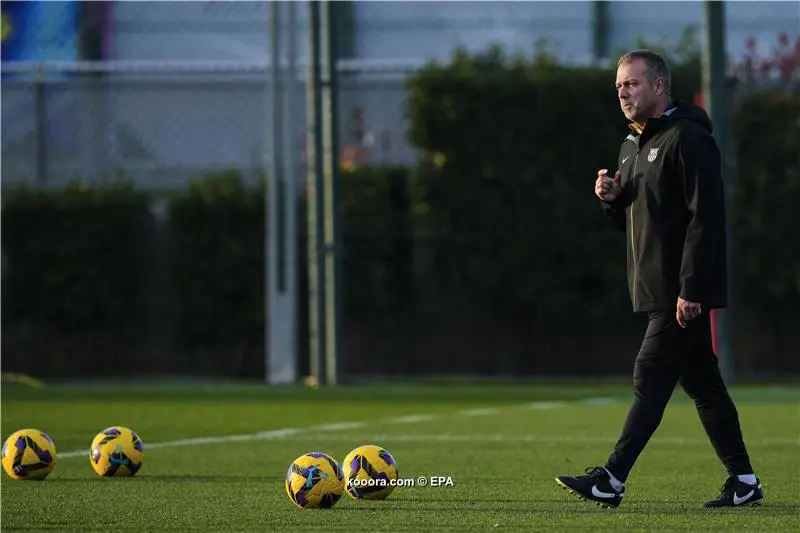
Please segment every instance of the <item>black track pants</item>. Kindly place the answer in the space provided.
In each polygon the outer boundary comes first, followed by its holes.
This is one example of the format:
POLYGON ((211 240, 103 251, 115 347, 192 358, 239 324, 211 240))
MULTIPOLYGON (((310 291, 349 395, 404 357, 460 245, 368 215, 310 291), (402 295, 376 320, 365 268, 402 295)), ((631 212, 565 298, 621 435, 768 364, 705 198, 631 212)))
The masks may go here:
POLYGON ((645 336, 635 362, 633 379, 634 398, 620 437, 605 467, 621 481, 625 482, 638 457, 659 425, 668 402, 679 380, 686 393, 694 400, 702 424, 715 451, 730 475, 748 474, 753 472, 743 439, 736 408, 721 377, 717 360, 711 345, 709 314, 704 312, 684 328, 679 327, 673 310, 650 313, 645 336))

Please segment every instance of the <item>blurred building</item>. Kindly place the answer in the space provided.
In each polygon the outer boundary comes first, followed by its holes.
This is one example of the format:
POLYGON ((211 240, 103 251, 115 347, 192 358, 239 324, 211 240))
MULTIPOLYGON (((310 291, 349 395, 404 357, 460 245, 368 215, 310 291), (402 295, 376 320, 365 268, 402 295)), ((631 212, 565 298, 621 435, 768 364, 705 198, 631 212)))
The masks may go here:
MULTIPOLYGON (((585 62, 630 46, 639 38, 655 41, 677 41, 688 26, 700 28, 703 22, 703 2, 623 1, 601 2, 580 1, 570 2, 442 2, 361 1, 349 3, 347 28, 352 31, 351 59, 420 63, 428 59, 446 60, 457 45, 474 51, 481 50, 494 43, 499 43, 511 50, 530 51, 533 41, 544 37, 551 41, 552 51, 563 60, 585 62), (603 34, 598 51, 595 31, 599 26, 603 34)), ((258 61, 265 58, 269 2, 115 2, 110 22, 113 37, 108 59, 133 60, 163 60, 258 61)), ((794 35, 800 30, 800 2, 739 1, 726 4, 728 52, 733 55, 742 55, 748 37, 754 37, 765 53, 777 34, 784 32, 794 35)), ((307 4, 303 1, 301 19, 305 19, 307 4)), ((303 56, 305 52, 305 39, 301 39, 303 56)))

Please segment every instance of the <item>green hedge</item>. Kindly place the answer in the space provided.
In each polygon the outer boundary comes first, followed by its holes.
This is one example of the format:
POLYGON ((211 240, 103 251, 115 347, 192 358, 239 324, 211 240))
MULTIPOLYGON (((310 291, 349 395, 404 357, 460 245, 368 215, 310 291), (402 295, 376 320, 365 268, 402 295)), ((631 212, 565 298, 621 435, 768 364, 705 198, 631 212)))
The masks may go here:
POLYGON ((737 173, 733 196, 733 227, 736 238, 735 249, 737 281, 741 286, 747 300, 764 307, 779 307, 782 311, 797 306, 800 293, 800 212, 797 205, 800 200, 800 93, 764 93, 752 95, 744 101, 738 113, 735 125, 737 173))
POLYGON ((147 284, 146 249, 152 222, 147 195, 124 184, 114 184, 98 188, 87 188, 83 183, 76 183, 62 190, 42 190, 20 187, 3 189, 2 244, 7 259, 3 274, 3 366, 40 375, 53 373, 66 375, 83 372, 88 368, 97 373, 123 373, 134 371, 138 365, 136 357, 129 357, 141 349, 142 328, 146 327, 146 304, 144 297, 147 284))
MULTIPOLYGON (((340 186, 346 368, 348 373, 612 373, 627 372, 641 333, 631 315, 625 279, 624 239, 606 221, 592 192, 598 166, 613 166, 626 126, 613 95, 613 70, 565 68, 540 57, 528 62, 493 51, 478 55, 457 54, 448 65, 430 65, 408 78, 409 139, 421 152, 415 167, 369 167, 343 172, 340 186)), ((264 366, 264 269, 265 187, 248 185, 236 172, 208 176, 169 197, 156 197, 120 184, 91 188, 77 185, 61 190, 3 189, 2 236, 8 259, 3 278, 3 368, 46 376, 159 372, 261 378, 264 366)), ((741 289, 739 307, 753 310, 766 321, 768 329, 742 341, 741 352, 754 353, 760 342, 776 353, 792 345, 786 332, 797 317, 796 303, 800 295, 800 247, 792 236, 800 230, 797 206, 800 201, 800 102, 797 95, 773 92, 748 96, 733 112, 737 174, 727 180, 733 192, 734 284, 741 289)), ((696 64, 675 70, 675 95, 691 98, 700 86, 696 64)), ((305 243, 299 248, 300 338, 304 338, 306 296, 305 243)), ((779 357, 749 361, 751 369, 797 370, 797 364, 779 357)), ((301 233, 305 223, 305 202, 298 204, 301 233)))
POLYGON ((616 267, 600 259, 604 254, 593 254, 598 268, 588 268, 580 258, 612 244, 609 232, 596 231, 597 206, 591 196, 591 186, 598 161, 611 166, 616 158, 616 145, 601 141, 611 137, 624 124, 603 98, 586 98, 587 93, 608 94, 608 74, 600 70, 573 71, 552 65, 507 64, 498 52, 474 58, 461 54, 445 67, 430 66, 409 80, 410 139, 423 150, 420 173, 425 232, 447 240, 448 246, 437 247, 431 260, 435 285, 456 310, 467 305, 485 307, 503 315, 529 317, 543 307, 560 314, 574 305, 580 291, 568 290, 572 284, 585 285, 588 291, 604 290, 616 267))
POLYGON ((413 233, 410 198, 408 169, 401 167, 364 167, 341 173, 340 201, 343 245, 342 273, 345 284, 345 311, 350 318, 361 319, 368 317, 392 317, 412 304, 413 233))
POLYGON ((202 373, 240 377, 263 375, 264 362, 265 252, 265 188, 263 182, 257 187, 247 186, 235 171, 206 177, 174 196, 169 203, 166 244, 168 253, 166 290, 170 291, 168 310, 174 352, 186 354, 186 360, 180 360, 181 367, 170 369, 176 372, 202 373))
POLYGON ((800 338, 796 331, 800 319, 800 222, 800 93, 771 92, 752 95, 744 101, 738 111, 735 127, 737 169, 733 198, 732 223, 734 239, 732 280, 738 291, 739 300, 733 309, 737 345, 747 347, 740 352, 743 367, 760 371, 782 369, 796 373, 800 371, 800 362, 795 356, 800 338))

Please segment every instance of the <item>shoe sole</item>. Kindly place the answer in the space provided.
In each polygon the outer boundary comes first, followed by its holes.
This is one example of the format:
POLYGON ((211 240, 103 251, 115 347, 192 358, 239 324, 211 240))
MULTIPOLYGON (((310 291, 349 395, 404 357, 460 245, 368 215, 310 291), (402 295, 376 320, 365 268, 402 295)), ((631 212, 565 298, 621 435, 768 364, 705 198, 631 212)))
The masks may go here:
POLYGON ((612 505, 606 502, 599 501, 586 497, 568 486, 561 481, 557 478, 555 478, 556 483, 563 489, 582 500, 593 503, 602 508, 607 509, 614 509, 619 506, 612 505))

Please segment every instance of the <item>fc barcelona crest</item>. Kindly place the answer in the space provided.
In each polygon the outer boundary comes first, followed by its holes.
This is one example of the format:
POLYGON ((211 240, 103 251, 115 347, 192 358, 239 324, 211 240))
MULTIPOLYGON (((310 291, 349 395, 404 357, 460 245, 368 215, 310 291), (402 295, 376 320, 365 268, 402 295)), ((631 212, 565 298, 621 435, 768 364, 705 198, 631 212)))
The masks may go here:
POLYGON ((652 163, 657 157, 659 148, 651 148, 647 158, 648 162, 652 163))

